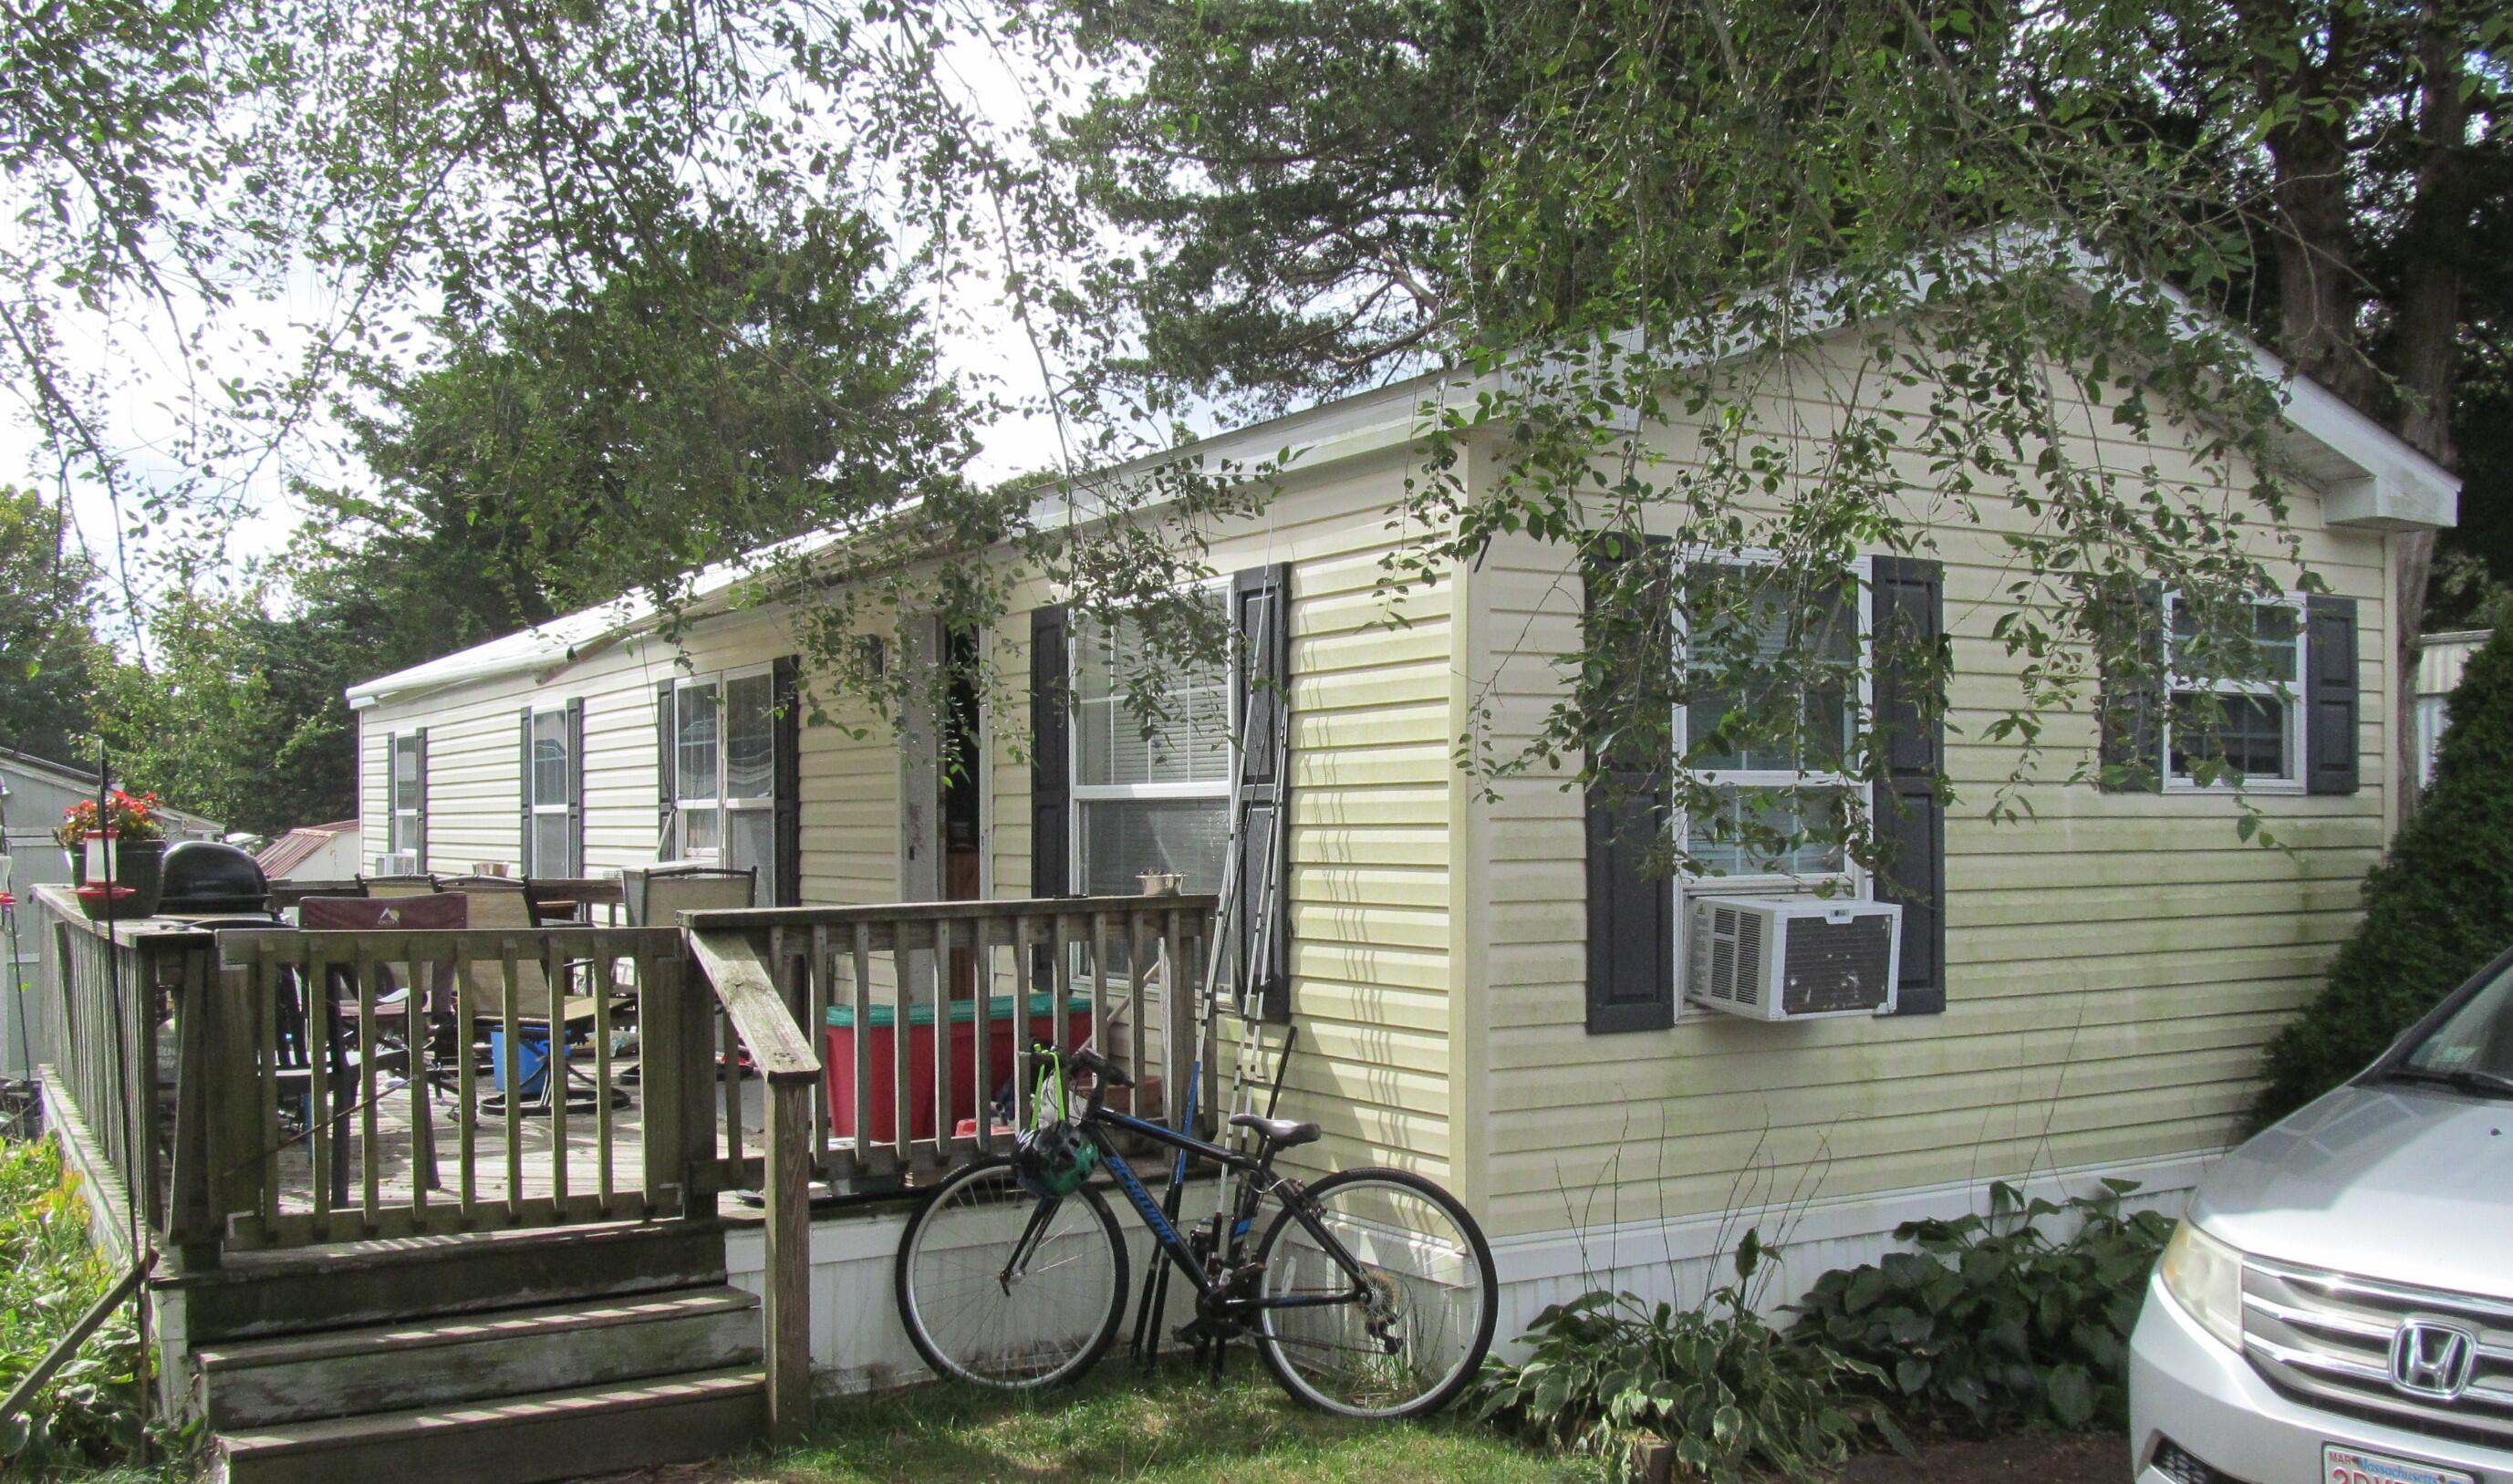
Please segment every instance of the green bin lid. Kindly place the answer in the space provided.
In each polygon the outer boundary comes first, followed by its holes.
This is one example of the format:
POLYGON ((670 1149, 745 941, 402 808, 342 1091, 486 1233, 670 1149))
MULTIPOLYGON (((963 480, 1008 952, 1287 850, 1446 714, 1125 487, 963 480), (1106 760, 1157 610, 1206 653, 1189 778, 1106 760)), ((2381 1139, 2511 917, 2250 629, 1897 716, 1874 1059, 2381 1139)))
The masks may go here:
MULTIPOLYGON (((986 1017, 989 1022, 1012 1022, 1016 1019, 1012 994, 999 994, 988 997, 986 1017)), ((834 1003, 825 1011, 825 1023, 830 1026, 852 1028, 856 1023, 853 1003, 834 1003)), ((870 1006, 869 1023, 872 1028, 885 1028, 896 1024, 895 1006, 877 1002, 870 1006)), ((1049 1021, 1052 995, 1039 991, 1028 996, 1027 1012, 1034 1021, 1049 1021)), ((950 1004, 950 1020, 955 1023, 972 1023, 976 1018, 974 999, 954 999, 950 1004)), ((934 1024, 935 1005, 929 1001, 912 1004, 909 1011, 910 1026, 934 1024)), ((1066 1002, 1067 1015, 1089 1011, 1090 1001, 1087 995, 1071 995, 1066 1002)))

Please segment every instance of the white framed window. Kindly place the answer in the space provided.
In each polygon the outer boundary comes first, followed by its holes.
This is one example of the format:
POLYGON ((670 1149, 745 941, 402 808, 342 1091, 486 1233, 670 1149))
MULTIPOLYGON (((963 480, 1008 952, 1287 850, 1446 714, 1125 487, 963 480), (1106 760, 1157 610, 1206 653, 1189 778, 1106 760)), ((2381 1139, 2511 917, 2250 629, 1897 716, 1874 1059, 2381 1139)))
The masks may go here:
MULTIPOLYGON (((1711 749, 1692 756, 1692 777, 1719 796, 1719 818, 1680 814, 1674 824, 1685 853, 1695 863, 1682 880, 1684 894, 1798 894, 1829 888, 1845 896, 1864 897, 1870 883, 1842 839, 1854 811, 1864 814, 1873 806, 1869 782, 1850 771, 1859 724, 1870 705, 1872 597, 1867 559, 1856 560, 1855 592, 1828 589, 1807 605, 1800 594, 1753 587, 1752 574, 1773 564, 1766 553, 1722 553, 1692 566, 1716 577, 1723 599, 1721 622, 1744 627, 1728 638, 1773 660, 1795 648, 1801 674, 1770 683, 1790 686, 1795 695, 1742 694, 1696 670, 1671 726, 1679 755, 1698 741, 1711 749), (1799 722, 1787 737, 1719 742, 1721 719, 1741 712, 1769 715, 1784 705, 1799 722)), ((1679 624, 1677 664, 1691 666, 1694 647, 1679 624)))
POLYGON ((390 773, 388 836, 387 849, 391 854, 418 854, 422 848, 425 778, 423 734, 417 732, 394 734, 389 739, 390 773))
POLYGON ((763 901, 775 887, 776 720, 773 671, 767 665, 683 679, 672 688, 675 804, 671 847, 674 858, 755 869, 763 901))
POLYGON ((531 763, 525 782, 530 823, 532 873, 540 876, 575 876, 582 864, 573 858, 574 833, 570 822, 576 784, 569 711, 564 704, 554 709, 536 709, 531 716, 531 763))
POLYGON ((2305 786, 2302 690, 2308 640, 2302 597, 2291 594, 2248 605, 2249 631, 2203 633, 2195 609, 2169 591, 2164 597, 2168 702, 2160 718, 2167 792, 2302 792, 2305 786), (2208 662, 2185 671, 2184 662, 2204 656, 2208 662), (2241 678, 2199 672, 2238 670, 2241 678))
MULTIPOLYGON (((1196 663, 1169 678, 1162 691, 1163 714, 1150 725, 1126 702, 1127 686, 1138 671, 1144 648, 1136 620, 1126 618, 1107 629, 1077 617, 1071 640, 1070 679, 1074 715, 1070 784, 1074 812, 1072 878, 1078 890, 1088 895, 1130 895, 1140 891, 1142 873, 1177 873, 1188 893, 1219 891, 1226 849, 1234 742, 1230 732, 1232 664, 1220 659, 1196 663)), ((1203 591, 1218 612, 1227 598, 1217 584, 1203 591)))

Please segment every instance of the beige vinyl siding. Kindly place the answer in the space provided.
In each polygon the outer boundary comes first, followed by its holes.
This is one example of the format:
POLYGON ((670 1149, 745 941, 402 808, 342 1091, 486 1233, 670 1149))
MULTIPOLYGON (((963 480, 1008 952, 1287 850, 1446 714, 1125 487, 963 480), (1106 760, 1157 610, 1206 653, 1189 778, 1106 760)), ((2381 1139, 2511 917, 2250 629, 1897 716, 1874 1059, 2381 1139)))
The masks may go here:
MULTIPOLYGON (((1550 780, 1503 781, 1491 804, 1466 797, 1460 911, 1482 927, 1483 951, 1467 959, 1468 989, 1489 1015, 1458 1073, 1483 1132, 1479 1209, 1496 1236, 1690 1215, 1759 1202, 1872 1192, 2218 1147, 2237 1137, 2266 1038, 2313 990, 2332 951, 2357 922, 2361 877, 2384 840, 2387 622, 2381 538, 2322 528, 2315 500, 2294 510, 2304 562, 2338 593, 2358 599, 2363 791, 2343 797, 2254 796, 2286 853, 2238 841, 2234 800, 2215 796, 2109 794, 2062 782, 2095 742, 2089 714, 2049 717, 2037 777, 2017 793, 2034 818, 1996 824, 1986 815, 2016 760, 2013 747, 1978 740, 2015 702, 2018 665, 1989 631, 2019 574, 1998 529, 1973 530, 1948 510, 1933 531, 1945 570, 1944 614, 1955 661, 1948 719, 1948 766, 1960 795, 1947 821, 1948 1010, 1942 1015, 1765 1026, 1687 1006, 1671 1030, 1591 1036, 1584 1028, 1585 866, 1580 796, 1550 780)), ((1487 701, 1504 752, 1560 694, 1548 657, 1576 647, 1580 589, 1559 547, 1505 541, 1469 580, 1468 701, 1487 701)), ((2129 446, 2106 424, 2097 444, 2111 463, 2189 480, 2198 466, 2178 446, 2129 446)), ((1832 413, 1819 391, 1784 408, 1804 448, 1817 448, 1832 413)), ((1694 434, 1679 426, 1649 437, 1673 464, 1691 457, 1694 434)))
MULTIPOLYGON (((1398 603, 1377 589, 1391 505, 1403 485, 1403 461, 1385 457, 1292 477, 1260 525, 1215 536, 1209 562, 1221 575, 1281 560, 1293 563, 1292 961, 1301 1036, 1283 1108, 1323 1122, 1328 1138, 1300 1155, 1317 1166, 1394 1162, 1445 1177, 1449 1170, 1451 1037, 1450 880, 1453 587, 1431 586, 1398 603)), ((684 656, 658 639, 626 642, 554 673, 498 676, 371 708, 369 733, 422 724, 431 728, 431 861, 517 859, 516 713, 532 700, 585 699, 588 860, 597 870, 655 859, 657 682, 763 662, 789 649, 781 622, 749 615, 703 622, 682 637, 684 656), (449 742, 462 757, 459 779, 435 762, 449 742), (452 832, 437 821, 450 803, 460 811, 452 832)), ((843 726, 805 726, 802 735, 804 901, 829 903, 878 902, 897 899, 900 769, 895 733, 860 710, 841 710, 843 726)), ((1030 610, 1052 595, 1037 582, 1024 584, 985 648, 999 683, 985 726, 988 895, 1027 897, 1032 875, 1027 698, 1030 610)))
MULTIPOLYGON (((366 827, 380 841, 388 811, 384 798, 387 734, 425 726, 429 729, 428 843, 430 869, 452 874, 483 862, 521 863, 518 718, 525 706, 583 701, 586 866, 597 871, 653 862, 658 849, 657 686, 677 677, 762 665, 794 650, 788 630, 778 616, 762 612, 702 621, 673 643, 651 637, 623 641, 566 667, 495 676, 379 704, 363 712, 366 827)), ((896 891, 896 755, 884 730, 858 742, 838 726, 803 727, 799 762, 804 794, 802 893, 809 902, 864 902, 890 900, 896 891)), ((843 708, 838 719, 869 726, 869 719, 843 708)))
MULTIPOLYGON (((1295 1013, 1301 1032, 1281 1105, 1287 1114, 1321 1122, 1326 1138, 1296 1154, 1306 1169, 1392 1163, 1450 1178, 1450 1028, 1456 1014, 1449 950, 1451 763, 1452 587, 1443 583, 1398 600, 1378 589, 1392 505, 1403 484, 1404 463, 1384 457, 1289 476, 1258 529, 1232 529, 1214 536, 1208 565, 1221 575, 1278 562, 1292 563, 1292 824, 1289 879, 1295 1013)), ((1010 713, 989 719, 994 886, 999 896, 1025 896, 1031 876, 1031 774, 1026 749, 1030 610, 1050 595, 1025 588, 990 648, 1010 713)))
POLYGON ((372 709, 359 717, 358 802, 361 857, 357 867, 361 874, 371 869, 375 857, 385 850, 388 842, 389 807, 389 734, 372 709))

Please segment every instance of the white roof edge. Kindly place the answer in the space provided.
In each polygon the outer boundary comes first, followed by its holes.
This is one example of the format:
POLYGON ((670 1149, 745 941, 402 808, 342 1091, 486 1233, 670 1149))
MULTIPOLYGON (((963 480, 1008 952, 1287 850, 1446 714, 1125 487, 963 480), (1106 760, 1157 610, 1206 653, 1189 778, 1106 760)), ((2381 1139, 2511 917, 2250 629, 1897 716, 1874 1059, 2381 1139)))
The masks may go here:
MULTIPOLYGON (((2251 336, 2166 285, 2165 292, 2181 310, 2189 335, 2224 328, 2246 347, 2263 378, 2281 388, 2285 422, 2311 445, 2294 451, 2300 469, 2323 494, 2325 520, 2332 525, 2376 530, 2437 529, 2455 525, 2459 478, 2337 394, 2299 373, 2251 336)), ((1033 505, 1034 519, 1087 520, 1098 512, 1081 492, 1192 459, 1203 468, 1254 466, 1280 452, 1291 455, 1289 469, 1307 470, 1413 441, 1420 435, 1419 405, 1434 393, 1443 406, 1509 385, 1515 378, 1507 371, 1477 375, 1434 371, 1168 450, 1142 455, 1078 479, 1075 501, 1044 500, 1033 505)), ((2054 235, 2046 228, 2014 227, 1983 232, 1947 250, 1988 259, 2054 235)), ((1826 308, 1828 274, 1787 292, 1807 307, 1809 332, 1821 336, 1839 328, 1840 314, 1826 308)), ((2062 253, 2088 278, 2105 264, 2087 250, 2070 244, 2062 253)), ((1914 302, 1924 299, 1937 275, 1915 261, 1910 289, 1914 302)), ((1751 347, 1725 343, 1710 353, 1723 360, 1751 347)), ((1616 338, 1628 350, 1637 338, 1629 333, 1616 338)))
MULTIPOLYGON (((452 686, 555 666, 562 668, 609 645, 656 627, 663 614, 643 594, 629 594, 391 673, 352 685, 342 693, 353 713, 452 686)), ((852 532, 810 532, 706 568, 691 580, 686 618, 711 618, 729 610, 729 597, 755 574, 755 563, 782 551, 808 556, 842 544, 852 532)), ((904 501, 865 518, 867 523, 910 508, 914 501, 904 501)))
MULTIPOLYGON (((1073 493, 1033 502, 1032 518, 1043 523, 1088 522, 1101 513, 1089 490, 1190 461, 1203 469, 1254 467, 1285 453, 1285 472, 1303 472, 1413 443, 1420 436, 1419 406, 1428 399, 1447 405, 1508 384, 1508 374, 1435 370, 1169 449, 1143 454, 1080 477, 1073 493)), ((2334 392, 2296 372, 2265 346, 2236 329, 2263 376, 2283 388, 2284 421, 2309 444, 2295 451, 2299 467, 2323 493, 2325 521, 2332 526, 2381 531, 2445 528, 2455 524, 2460 479, 2334 392)), ((571 662, 579 652, 650 629, 660 619, 651 603, 631 595, 351 687, 344 694, 353 712, 434 689, 571 662), (591 624, 606 612, 616 615, 611 623, 591 624)), ((692 581, 692 598, 723 598, 749 574, 751 560, 784 546, 811 551, 841 544, 855 532, 813 532, 707 569, 692 581)), ((2036 228, 1982 233, 1972 245, 1990 255, 2036 228)), ((2214 318, 2167 286, 2197 334, 2214 318)), ((1797 293, 1820 298, 1812 286, 1797 293)), ((1913 279, 1924 290, 1928 273, 1913 279)))

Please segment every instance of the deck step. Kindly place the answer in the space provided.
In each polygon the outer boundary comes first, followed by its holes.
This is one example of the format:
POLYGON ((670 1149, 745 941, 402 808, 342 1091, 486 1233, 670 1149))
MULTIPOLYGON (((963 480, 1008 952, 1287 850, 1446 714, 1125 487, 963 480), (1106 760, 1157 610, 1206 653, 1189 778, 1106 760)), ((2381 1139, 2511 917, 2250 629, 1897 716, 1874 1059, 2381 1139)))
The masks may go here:
POLYGON ((218 1436, 211 1478, 230 1484, 333 1484, 372 1478, 464 1480, 477 1484, 522 1484, 708 1458, 739 1451, 755 1443, 765 1426, 765 1376, 757 1370, 722 1369, 612 1384, 545 1391, 485 1403, 407 1410, 224 1432, 218 1436))
POLYGON ((436 1407, 558 1388, 601 1385, 676 1373, 756 1365, 762 1349, 757 1296, 728 1286, 716 1285, 540 1306, 440 1316, 357 1328, 219 1343, 194 1350, 208 1424, 219 1432, 415 1407, 436 1407))
POLYGON ((160 1305, 180 1305, 181 1332, 198 1347, 242 1339, 375 1325, 536 1304, 551 1304, 724 1283, 723 1231, 711 1221, 666 1221, 329 1246, 289 1252, 233 1255, 220 1267, 190 1272, 155 1285, 160 1305))

